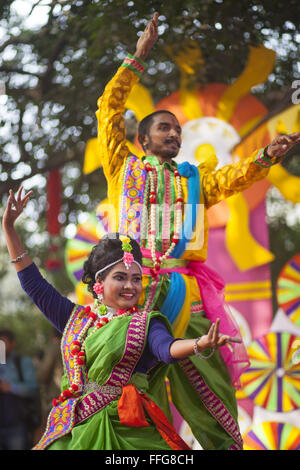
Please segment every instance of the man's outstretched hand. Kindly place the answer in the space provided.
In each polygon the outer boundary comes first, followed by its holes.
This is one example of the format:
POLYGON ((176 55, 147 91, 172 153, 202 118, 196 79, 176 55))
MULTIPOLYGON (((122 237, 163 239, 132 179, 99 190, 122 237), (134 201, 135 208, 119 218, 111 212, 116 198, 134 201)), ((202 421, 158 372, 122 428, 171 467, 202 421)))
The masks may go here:
POLYGON ((158 14, 159 13, 155 12, 153 17, 146 27, 144 31, 140 37, 137 42, 135 54, 134 55, 138 58, 145 60, 150 50, 156 42, 158 38, 158 14))
POLYGON ((267 146, 266 154, 269 158, 276 157, 281 157, 296 144, 300 142, 300 132, 299 132, 288 135, 280 135, 274 138, 272 142, 267 146))

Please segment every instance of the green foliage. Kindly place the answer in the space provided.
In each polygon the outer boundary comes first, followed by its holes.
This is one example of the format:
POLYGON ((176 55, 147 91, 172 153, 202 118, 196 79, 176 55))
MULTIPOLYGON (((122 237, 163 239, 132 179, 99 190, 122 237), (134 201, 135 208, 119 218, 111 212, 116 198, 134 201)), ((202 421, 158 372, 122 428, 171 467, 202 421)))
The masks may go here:
POLYGON ((4 310, 0 311, 0 329, 8 329, 14 332, 16 339, 16 349, 19 353, 33 357, 34 356, 38 357, 43 351, 45 351, 50 340, 52 332, 52 328, 49 323, 35 307, 29 306, 24 310, 16 311, 13 315, 11 313, 4 310))

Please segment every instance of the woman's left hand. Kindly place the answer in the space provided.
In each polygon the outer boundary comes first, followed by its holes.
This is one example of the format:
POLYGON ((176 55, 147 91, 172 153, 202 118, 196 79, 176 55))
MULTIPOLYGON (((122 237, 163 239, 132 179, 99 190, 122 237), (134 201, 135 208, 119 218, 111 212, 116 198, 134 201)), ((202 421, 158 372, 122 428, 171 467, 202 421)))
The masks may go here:
POLYGON ((202 336, 197 343, 197 348, 199 352, 204 350, 208 348, 212 348, 214 349, 223 346, 229 342, 237 343, 241 343, 243 341, 237 337, 233 337, 226 335, 220 334, 219 329, 220 323, 220 319, 218 318, 215 323, 212 324, 207 334, 202 336))

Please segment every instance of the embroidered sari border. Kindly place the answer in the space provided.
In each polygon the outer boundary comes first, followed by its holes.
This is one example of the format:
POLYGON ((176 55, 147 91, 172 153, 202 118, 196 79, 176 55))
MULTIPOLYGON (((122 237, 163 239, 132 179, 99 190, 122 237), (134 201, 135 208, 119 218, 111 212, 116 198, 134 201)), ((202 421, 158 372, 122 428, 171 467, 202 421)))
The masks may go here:
POLYGON ((236 443, 236 445, 231 446, 231 450, 243 450, 243 441, 238 426, 236 422, 220 399, 219 399, 209 387, 201 376, 192 362, 188 358, 183 360, 179 361, 179 365, 198 394, 203 404, 214 418, 215 418, 225 431, 233 438, 236 443))
MULTIPOLYGON (((70 353, 70 346, 72 342, 76 339, 78 335, 89 319, 87 315, 82 316, 81 312, 84 313, 84 307, 77 304, 74 308, 64 330, 61 342, 61 350, 63 362, 64 369, 68 375, 68 379, 70 384, 74 381, 74 369, 70 366, 73 362, 73 359, 70 353)), ((81 367, 81 378, 84 383, 87 381, 87 373, 86 366, 81 367)))

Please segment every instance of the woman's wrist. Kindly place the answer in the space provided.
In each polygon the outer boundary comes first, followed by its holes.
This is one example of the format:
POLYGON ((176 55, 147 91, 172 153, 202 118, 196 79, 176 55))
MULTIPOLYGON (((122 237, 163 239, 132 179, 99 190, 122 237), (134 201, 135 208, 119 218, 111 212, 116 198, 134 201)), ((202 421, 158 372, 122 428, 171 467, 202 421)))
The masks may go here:
POLYGON ((203 345, 204 346, 199 345, 200 340, 201 342, 201 337, 200 337, 195 340, 195 341, 193 349, 194 350, 194 354, 201 358, 202 359, 207 359, 211 357, 214 354, 215 348, 210 348, 209 346, 203 345), (207 352, 209 353, 203 354, 202 353, 202 352, 210 349, 211 350, 207 352))
POLYGON ((197 350, 198 352, 202 352, 203 351, 209 347, 206 343, 207 342, 203 342, 203 337, 199 336, 195 341, 194 346, 197 350))
POLYGON ((15 231, 15 221, 8 220, 4 217, 2 221, 2 226, 4 231, 8 232, 12 232, 15 231))

